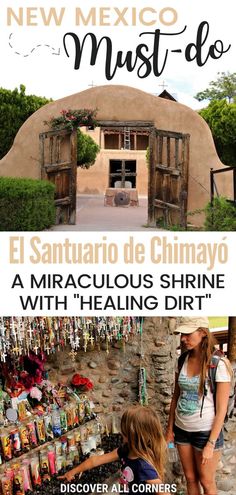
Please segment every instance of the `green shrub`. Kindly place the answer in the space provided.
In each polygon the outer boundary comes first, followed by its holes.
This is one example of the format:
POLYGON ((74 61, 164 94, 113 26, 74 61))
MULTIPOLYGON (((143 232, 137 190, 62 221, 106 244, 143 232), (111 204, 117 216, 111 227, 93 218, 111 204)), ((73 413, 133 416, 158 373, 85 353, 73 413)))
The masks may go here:
POLYGON ((25 95, 25 89, 26 89, 24 85, 20 85, 20 91, 17 88, 12 91, 4 88, 0 88, 0 160, 8 152, 12 145, 15 137, 18 131, 23 124, 33 113, 51 100, 33 95, 25 95))
POLYGON ((236 231, 236 206, 223 197, 218 197, 214 199, 213 204, 209 203, 205 209, 206 217, 204 227, 206 231, 236 231))
POLYGON ((95 163, 96 157, 100 149, 99 145, 94 141, 92 137, 83 133, 78 128, 77 133, 77 165, 82 168, 87 169, 95 163))
POLYGON ((40 180, 6 177, 0 177, 0 231, 39 231, 49 227, 55 222, 55 211, 54 198, 55 186, 49 182, 40 180))

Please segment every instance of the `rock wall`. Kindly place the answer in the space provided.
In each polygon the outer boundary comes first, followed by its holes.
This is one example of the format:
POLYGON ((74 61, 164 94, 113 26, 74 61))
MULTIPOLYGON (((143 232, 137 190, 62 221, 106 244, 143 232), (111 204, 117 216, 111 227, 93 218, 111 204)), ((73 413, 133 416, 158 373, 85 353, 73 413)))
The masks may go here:
POLYGON ((147 387, 148 403, 154 407, 160 414, 163 423, 165 423, 169 410, 173 386, 176 347, 177 343, 176 337, 172 333, 176 321, 172 318, 145 318, 142 339, 138 334, 123 346, 120 342, 109 345, 109 353, 106 345, 99 351, 88 348, 87 352, 79 351, 74 362, 71 358, 69 349, 48 357, 47 367, 49 374, 49 378, 53 381, 69 382, 73 374, 77 372, 89 378, 94 383, 94 388, 89 394, 94 403, 96 413, 108 415, 113 414, 120 416, 125 408, 130 404, 138 401, 139 385, 138 381, 140 366, 146 368, 147 378, 147 387))

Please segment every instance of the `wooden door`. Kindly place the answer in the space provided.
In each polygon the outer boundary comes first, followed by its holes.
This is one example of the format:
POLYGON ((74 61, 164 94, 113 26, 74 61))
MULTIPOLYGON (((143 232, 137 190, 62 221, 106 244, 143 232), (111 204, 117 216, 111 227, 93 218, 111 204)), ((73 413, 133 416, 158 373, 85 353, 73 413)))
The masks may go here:
POLYGON ((76 194, 77 172, 77 130, 58 130, 45 132, 40 134, 40 147, 41 175, 42 179, 48 180, 54 184, 56 188, 55 194, 56 216, 56 224, 76 224, 76 194))
POLYGON ((187 228, 187 210, 188 188, 189 150, 189 135, 175 132, 160 130, 154 128, 151 132, 149 140, 150 159, 149 168, 148 212, 148 221, 150 225, 162 225, 167 228, 173 225, 178 225, 183 228, 187 228))

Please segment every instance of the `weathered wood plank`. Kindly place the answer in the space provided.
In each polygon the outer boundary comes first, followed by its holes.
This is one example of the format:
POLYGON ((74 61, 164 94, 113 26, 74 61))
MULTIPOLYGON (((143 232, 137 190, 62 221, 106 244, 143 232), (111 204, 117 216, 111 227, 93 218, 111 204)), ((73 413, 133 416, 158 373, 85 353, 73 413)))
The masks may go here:
POLYGON ((175 167, 178 168, 179 166, 179 139, 177 138, 175 138, 175 167))
MULTIPOLYGON (((156 135, 161 136, 167 137, 178 138, 182 139, 183 135, 182 133, 173 131, 162 130, 156 129, 156 135)), ((185 134, 185 136, 189 136, 189 134, 185 134)))
POLYGON ((157 161, 157 147, 158 145, 156 137, 156 133, 154 129, 150 132, 149 141, 149 161, 148 168, 149 166, 148 183, 148 221, 149 225, 155 225, 156 221, 155 220, 155 211, 154 202, 156 194, 156 186, 155 179, 156 175, 155 170, 155 164, 157 161))
POLYGON ((171 145, 170 141, 170 138, 168 135, 167 140, 167 165, 169 168, 171 163, 170 150, 171 145))
POLYGON ((160 164, 156 165, 156 170, 157 170, 166 174, 175 175, 175 176, 179 176, 181 172, 180 171, 179 169, 165 166, 166 165, 158 165, 160 164))
POLYGON ((65 129, 61 130, 48 131, 40 134, 40 151, 41 173, 41 177, 54 183, 56 187, 55 196, 56 214, 57 222, 74 224, 76 216, 76 198, 77 176, 77 130, 72 130, 65 129), (62 151, 61 143, 63 139, 64 159, 68 154, 68 158, 66 161, 62 161, 62 151))
POLYGON ((62 205, 60 206, 65 205, 70 205, 72 200, 73 199, 69 196, 67 197, 66 197, 58 199, 55 200, 55 205, 57 206, 62 205))
POLYGON ((155 199, 154 203, 155 207, 164 208, 168 208, 176 210, 180 210, 180 207, 177 205, 170 203, 166 201, 158 200, 160 199, 155 199))
POLYGON ((184 135, 183 137, 182 156, 182 172, 181 177, 180 200, 180 223, 181 227, 186 228, 187 226, 187 212, 188 190, 188 186, 189 164, 189 144, 190 136, 188 135, 184 135))
POLYGON ((154 128, 154 122, 150 121, 112 121, 107 120, 103 121, 99 121, 97 122, 98 126, 103 127, 112 127, 116 128, 123 127, 127 127, 127 126, 135 129, 137 127, 142 127, 147 128, 145 127, 150 127, 154 128))

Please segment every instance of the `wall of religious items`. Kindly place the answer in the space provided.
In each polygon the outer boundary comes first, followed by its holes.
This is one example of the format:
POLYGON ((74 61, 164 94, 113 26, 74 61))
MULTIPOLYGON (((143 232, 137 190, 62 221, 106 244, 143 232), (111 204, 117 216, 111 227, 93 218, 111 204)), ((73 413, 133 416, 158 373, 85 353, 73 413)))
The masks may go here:
MULTIPOLYGON (((171 330, 174 322, 166 318, 143 319, 129 317, 121 318, 103 317, 83 318, 79 317, 51 318, 6 317, 0 319, 0 470, 3 495, 23 495, 29 490, 39 493, 47 492, 58 493, 59 482, 57 476, 78 463, 86 456, 114 448, 119 441, 119 420, 123 410, 130 404, 138 401, 143 404, 150 403, 167 415, 171 396, 171 356, 175 352, 171 330)), ((109 472, 104 466, 104 478, 112 473, 113 466, 109 472)))

